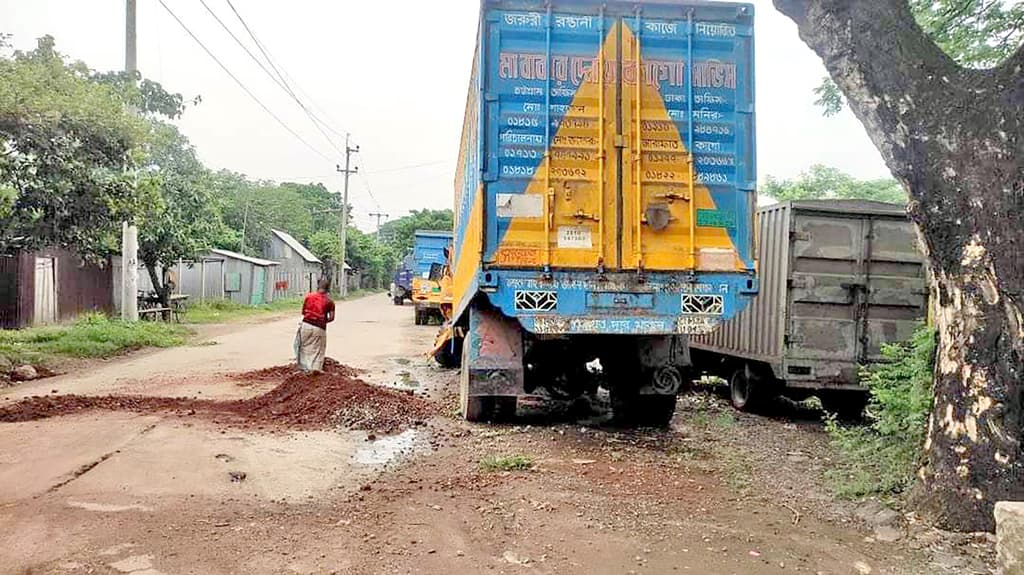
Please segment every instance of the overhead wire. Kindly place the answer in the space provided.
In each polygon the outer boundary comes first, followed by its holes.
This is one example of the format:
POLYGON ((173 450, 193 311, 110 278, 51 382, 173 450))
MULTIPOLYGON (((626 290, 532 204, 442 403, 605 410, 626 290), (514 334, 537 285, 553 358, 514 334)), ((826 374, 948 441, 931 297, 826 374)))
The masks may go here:
MULTIPOLYGON (((230 0, 226 0, 228 5, 270 66, 276 73, 280 85, 286 92, 299 106, 330 145, 340 154, 344 155, 346 151, 342 150, 330 137, 324 128, 324 122, 314 115, 296 94, 270 55, 269 52, 256 36, 254 32, 230 0)), ((247 49, 246 51, 251 57, 256 58, 247 49)), ((350 135, 345 134, 347 144, 350 135)), ((337 132, 331 128, 331 132, 337 132)))
POLYGON ((220 60, 188 27, 167 5, 163 0, 157 0, 164 9, 182 28, 218 65, 240 88, 270 116, 288 132, 303 144, 309 149, 327 161, 331 161, 330 157, 322 152, 307 141, 289 126, 257 97, 254 93, 223 64, 220 60))

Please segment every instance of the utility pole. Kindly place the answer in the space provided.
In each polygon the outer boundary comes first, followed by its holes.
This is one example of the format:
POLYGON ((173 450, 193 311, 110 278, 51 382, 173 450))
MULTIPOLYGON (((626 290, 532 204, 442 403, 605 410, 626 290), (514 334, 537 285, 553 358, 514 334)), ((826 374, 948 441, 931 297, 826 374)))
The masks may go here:
MULTIPOLYGON (((137 299, 138 277, 138 230, 133 221, 125 221, 122 225, 122 305, 121 316, 124 321, 138 321, 138 303, 137 299)), ((136 0, 126 0, 125 57, 125 71, 134 74, 137 70, 136 13, 136 0)))
POLYGON ((370 213, 369 216, 376 217, 377 221, 376 226, 376 240, 379 245, 380 241, 380 234, 381 224, 380 222, 383 217, 386 220, 389 216, 389 214, 383 213, 370 213))
POLYGON ((350 136, 346 134, 345 166, 343 170, 340 165, 336 167, 337 171, 344 174, 344 186, 342 208, 342 217, 340 233, 341 247, 341 258, 340 267, 342 279, 342 284, 340 292, 342 297, 347 296, 347 275, 345 271, 347 244, 347 231, 349 215, 348 210, 348 204, 349 182, 351 174, 358 173, 358 168, 351 168, 351 154, 359 152, 359 146, 351 147, 350 142, 350 136))

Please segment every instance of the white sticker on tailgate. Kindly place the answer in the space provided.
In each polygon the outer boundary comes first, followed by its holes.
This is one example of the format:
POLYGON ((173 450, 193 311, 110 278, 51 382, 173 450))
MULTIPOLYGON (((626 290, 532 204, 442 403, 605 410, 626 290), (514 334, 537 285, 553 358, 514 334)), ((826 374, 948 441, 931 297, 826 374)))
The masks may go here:
POLYGON ((581 226, 560 226, 558 229, 558 248, 581 249, 592 249, 592 244, 591 231, 589 227, 581 226))
POLYGON ((496 197, 497 211, 498 218, 541 218, 543 215, 543 196, 539 194, 503 194, 499 193, 496 197))

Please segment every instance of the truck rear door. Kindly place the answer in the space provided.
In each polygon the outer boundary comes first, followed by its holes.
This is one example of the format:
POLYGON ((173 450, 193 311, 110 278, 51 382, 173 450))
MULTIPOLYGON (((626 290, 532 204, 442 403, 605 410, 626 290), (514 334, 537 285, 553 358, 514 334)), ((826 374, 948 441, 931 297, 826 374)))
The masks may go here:
POLYGON ((485 19, 484 141, 491 143, 484 165, 488 217, 486 260, 504 267, 734 271, 753 269, 751 225, 755 199, 753 158, 752 19, 747 6, 702 7, 675 7, 667 18, 665 7, 651 6, 659 16, 647 17, 643 10, 611 13, 588 4, 591 14, 492 10, 485 19))

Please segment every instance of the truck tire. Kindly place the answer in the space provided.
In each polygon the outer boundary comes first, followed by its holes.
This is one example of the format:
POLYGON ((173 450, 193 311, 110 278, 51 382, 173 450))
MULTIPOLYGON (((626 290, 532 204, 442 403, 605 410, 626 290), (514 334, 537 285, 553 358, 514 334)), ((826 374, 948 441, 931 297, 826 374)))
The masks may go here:
POLYGON ((852 421, 858 420, 862 418, 864 410, 867 405, 869 398, 869 393, 861 391, 822 391, 816 394, 819 398, 825 411, 829 413, 834 414, 841 420, 852 421))
POLYGON ((401 296, 395 296, 391 299, 393 299, 393 304, 396 306, 402 306, 404 302, 404 298, 401 296))
POLYGON ((451 369, 459 367, 461 352, 461 341, 456 339, 454 346, 447 343, 440 348, 434 355, 434 359, 442 368, 451 369))
POLYGON ((414 325, 420 326, 425 324, 423 310, 417 307, 414 311, 414 325))
POLYGON ((740 411, 754 413, 762 411, 772 395, 766 385, 759 379, 754 377, 749 367, 745 365, 737 369, 729 380, 730 400, 735 409, 740 411))

